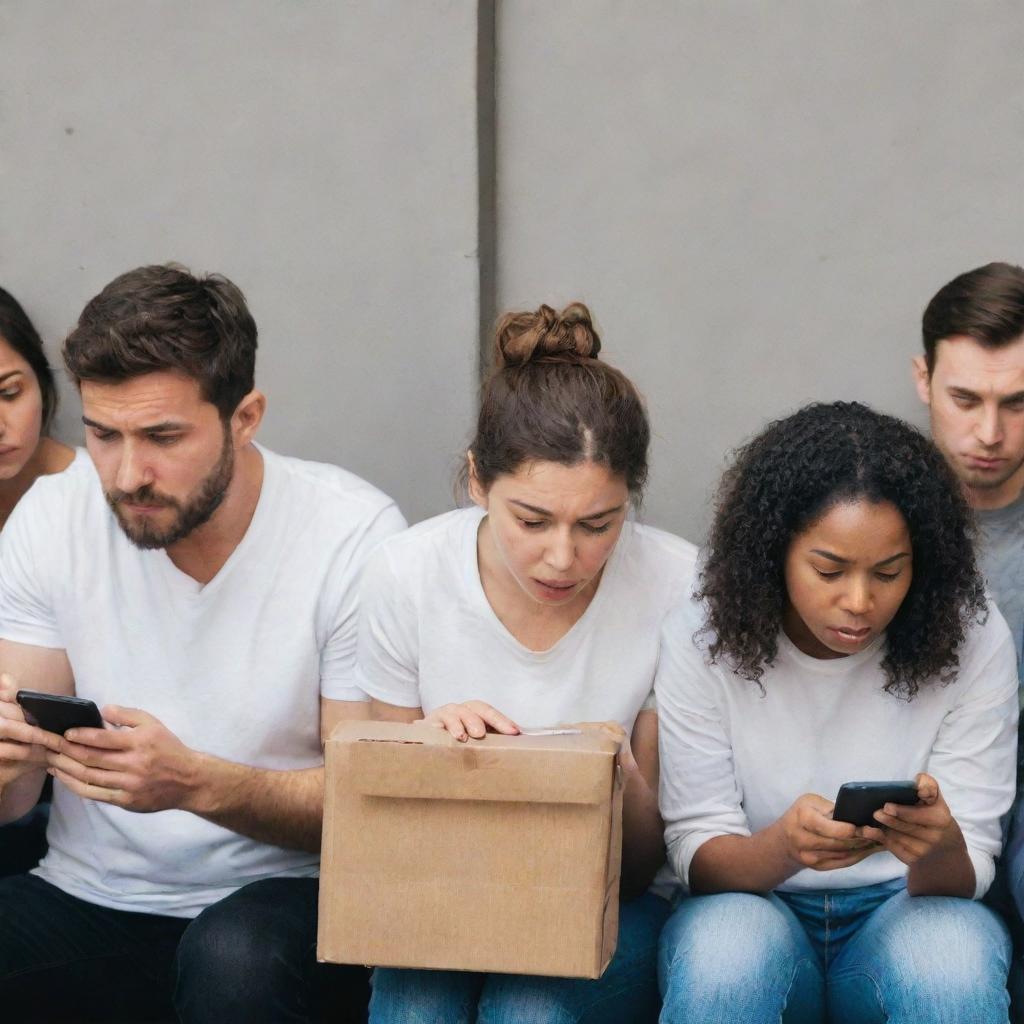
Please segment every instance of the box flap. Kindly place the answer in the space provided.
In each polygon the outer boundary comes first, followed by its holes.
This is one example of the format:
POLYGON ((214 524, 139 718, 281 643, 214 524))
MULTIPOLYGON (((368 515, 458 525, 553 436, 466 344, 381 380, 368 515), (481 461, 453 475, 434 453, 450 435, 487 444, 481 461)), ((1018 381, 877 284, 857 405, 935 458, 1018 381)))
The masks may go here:
POLYGON ((541 803, 595 804, 607 800, 617 742, 602 734, 587 732, 577 735, 539 736, 503 736, 491 733, 484 739, 459 742, 444 731, 430 726, 380 722, 345 722, 333 732, 329 743, 347 746, 346 785, 365 796, 428 799, 525 801, 541 803))

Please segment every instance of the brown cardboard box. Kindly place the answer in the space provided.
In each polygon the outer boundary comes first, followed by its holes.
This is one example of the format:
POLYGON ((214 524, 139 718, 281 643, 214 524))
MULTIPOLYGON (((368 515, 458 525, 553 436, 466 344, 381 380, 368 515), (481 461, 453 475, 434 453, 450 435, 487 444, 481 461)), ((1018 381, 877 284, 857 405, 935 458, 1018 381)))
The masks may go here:
POLYGON ((618 927, 618 897, 621 847, 621 785, 615 765, 616 742, 602 733, 507 737, 494 734, 462 744, 432 726, 374 722, 345 722, 338 726, 326 744, 325 805, 319 911, 318 957, 333 962, 591 978, 599 977, 615 952, 618 927))

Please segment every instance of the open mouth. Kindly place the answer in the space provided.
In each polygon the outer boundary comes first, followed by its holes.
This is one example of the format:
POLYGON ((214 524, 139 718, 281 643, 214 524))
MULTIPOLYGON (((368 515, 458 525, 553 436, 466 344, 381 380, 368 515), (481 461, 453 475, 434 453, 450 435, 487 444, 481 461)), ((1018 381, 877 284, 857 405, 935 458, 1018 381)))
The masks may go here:
POLYGON ((869 626, 856 629, 849 627, 831 627, 831 631, 837 636, 843 640, 849 642, 858 642, 866 638, 871 631, 869 626))
POLYGON ((575 590, 578 585, 576 581, 547 581, 534 578, 534 582, 545 596, 549 596, 555 598, 567 596, 575 590))

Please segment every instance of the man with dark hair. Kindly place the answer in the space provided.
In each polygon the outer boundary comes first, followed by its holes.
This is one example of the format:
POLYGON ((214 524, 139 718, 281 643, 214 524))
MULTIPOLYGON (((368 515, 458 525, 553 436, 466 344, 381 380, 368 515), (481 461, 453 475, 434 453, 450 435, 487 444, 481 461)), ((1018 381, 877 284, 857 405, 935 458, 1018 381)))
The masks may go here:
MULTIPOLYGON (((960 275, 940 289, 926 307, 922 321, 924 353, 914 358, 914 377, 919 396, 929 407, 932 438, 961 482, 980 528, 976 554, 988 587, 1013 636, 1017 651, 1018 677, 1024 682, 1024 377, 1024 268, 996 261, 960 275)), ((1024 906, 1024 806, 1018 796, 1008 842, 990 900, 1016 922, 1018 960, 1014 969, 1015 1020, 1024 1019, 1024 990, 1019 961, 1022 932, 1019 915, 1024 906), (1007 884, 1017 907, 1016 915, 1006 892, 1007 884)), ((1018 787, 1021 776, 1018 746, 1018 787)))
POLYGON ((254 385, 257 330, 240 291, 222 276, 199 278, 176 266, 155 266, 124 273, 89 303, 65 344, 64 360, 81 393, 90 459, 38 483, 7 522, 0 554, 0 766, 0 820, 12 820, 33 803, 48 770, 57 783, 46 856, 35 873, 0 880, 0 1007, 6 1019, 153 1019, 174 1009, 183 1021, 307 1021, 326 979, 365 991, 365 973, 315 965, 316 898, 323 783, 321 736, 362 697, 353 682, 359 570, 375 542, 405 526, 395 505, 375 488, 339 468, 280 456, 254 444, 266 402, 254 385), (92 699, 101 707, 106 729, 74 728, 62 738, 27 724, 14 697, 18 686, 92 699))
POLYGON ((940 289, 928 305, 923 316, 924 353, 914 358, 914 374, 919 398, 928 405, 933 439, 962 483, 969 501, 975 510, 982 534, 977 555, 988 585, 1014 636, 1020 670, 1024 637, 1024 381, 1024 269, 1004 263, 992 263, 961 275, 940 289))

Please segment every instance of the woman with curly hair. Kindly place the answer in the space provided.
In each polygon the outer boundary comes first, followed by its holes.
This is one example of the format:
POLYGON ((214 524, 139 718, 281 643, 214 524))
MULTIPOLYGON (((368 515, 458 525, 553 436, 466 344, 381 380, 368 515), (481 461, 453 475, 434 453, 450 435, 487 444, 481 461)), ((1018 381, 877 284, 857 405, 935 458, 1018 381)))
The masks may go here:
POLYGON ((662 933, 659 968, 666 1022, 938 1022, 1007 1020, 1010 941, 1002 921, 978 901, 992 881, 1001 839, 1000 821, 1014 794, 1017 688, 1014 645, 1002 617, 985 599, 971 549, 969 510, 939 452, 911 426, 857 404, 812 405, 769 426, 739 452, 723 480, 697 595, 666 619, 656 689, 660 725, 661 799, 670 862, 689 890, 662 933), (868 827, 832 819, 832 799, 845 781, 915 779, 916 805, 885 804, 868 827))

